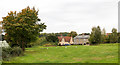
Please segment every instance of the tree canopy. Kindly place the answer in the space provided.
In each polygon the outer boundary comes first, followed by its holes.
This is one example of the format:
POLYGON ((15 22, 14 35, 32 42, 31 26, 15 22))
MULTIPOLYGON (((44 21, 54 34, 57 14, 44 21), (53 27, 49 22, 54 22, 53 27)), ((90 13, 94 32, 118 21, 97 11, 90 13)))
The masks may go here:
POLYGON ((54 34, 49 34, 46 36, 46 40, 49 42, 58 42, 58 37, 53 33, 54 34))
POLYGON ((115 43, 119 40, 118 39, 117 29, 115 28, 112 29, 112 34, 110 36, 110 41, 111 43, 115 43))
POLYGON ((104 43, 106 42, 106 37, 107 39, 106 35, 106 31, 104 27, 101 32, 101 42, 104 43))
POLYGON ((74 38, 76 35, 77 37, 77 32, 73 31, 71 31, 68 36, 70 36, 74 38))
POLYGON ((6 36, 5 40, 6 39, 8 43, 15 44, 19 44, 22 48, 24 50, 25 43, 26 44, 36 40, 38 38, 36 38, 40 33, 41 32, 45 29, 46 29, 46 25, 43 23, 39 23, 40 19, 38 17, 38 11, 36 11, 34 7, 32 8, 31 9, 28 5, 28 7, 24 9, 18 13, 15 11, 16 12, 10 11, 6 17, 3 17, 3 22, 2 20, 3 28, 4 29, 6 33, 5 38, 6 36))
POLYGON ((91 32, 89 40, 91 44, 96 44, 101 43, 101 30, 99 26, 95 27, 93 27, 92 30, 92 32, 91 32))

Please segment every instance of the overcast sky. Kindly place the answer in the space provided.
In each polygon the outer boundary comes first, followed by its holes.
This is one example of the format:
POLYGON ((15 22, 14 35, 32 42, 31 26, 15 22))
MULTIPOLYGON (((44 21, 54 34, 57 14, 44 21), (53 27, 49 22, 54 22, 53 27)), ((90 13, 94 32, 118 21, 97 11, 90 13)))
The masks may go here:
POLYGON ((18 12, 22 10, 22 9, 27 7, 28 6, 32 7, 35 6, 35 8, 39 10, 39 14, 38 16, 41 20, 41 22, 43 22, 47 25, 47 29, 42 32, 50 33, 55 32, 53 33, 60 32, 65 32, 76 31, 78 33, 90 33, 93 26, 97 26, 98 24, 101 28, 105 28, 107 33, 111 32, 111 31, 113 27, 118 29, 118 1, 120 0, 0 0, 0 20, 2 20, 2 17, 6 16, 8 12, 12 11, 16 11, 18 12))

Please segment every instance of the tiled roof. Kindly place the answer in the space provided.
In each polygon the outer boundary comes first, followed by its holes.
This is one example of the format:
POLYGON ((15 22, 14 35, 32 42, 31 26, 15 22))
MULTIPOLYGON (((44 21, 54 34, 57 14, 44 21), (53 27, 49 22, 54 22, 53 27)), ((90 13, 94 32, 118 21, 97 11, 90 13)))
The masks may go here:
POLYGON ((62 39, 62 37, 58 37, 59 41, 63 40, 62 39))
POLYGON ((106 35, 111 35, 111 33, 106 33, 106 35))
POLYGON ((61 39, 64 38, 65 40, 65 42, 70 42, 71 37, 65 36, 63 37, 58 37, 59 41, 63 40, 61 39))

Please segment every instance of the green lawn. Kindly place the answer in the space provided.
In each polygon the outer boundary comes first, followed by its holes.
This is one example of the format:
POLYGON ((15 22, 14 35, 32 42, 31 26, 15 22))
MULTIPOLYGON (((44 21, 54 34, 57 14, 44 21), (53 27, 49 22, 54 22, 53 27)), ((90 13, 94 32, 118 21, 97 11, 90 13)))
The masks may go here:
POLYGON ((102 44, 94 46, 88 46, 80 45, 76 45, 66 46, 68 48, 65 48, 65 46, 52 47, 47 47, 37 46, 30 48, 26 48, 26 51, 24 56, 17 57, 11 58, 11 61, 3 61, 6 63, 118 63, 118 44, 117 43, 113 44, 102 44))
POLYGON ((0 61, 0 65, 2 64, 2 61, 0 61))

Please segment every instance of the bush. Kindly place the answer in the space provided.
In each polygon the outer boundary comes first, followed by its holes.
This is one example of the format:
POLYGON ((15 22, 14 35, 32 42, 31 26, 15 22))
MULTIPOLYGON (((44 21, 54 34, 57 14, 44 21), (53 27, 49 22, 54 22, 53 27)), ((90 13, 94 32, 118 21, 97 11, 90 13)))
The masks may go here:
POLYGON ((10 56, 11 55, 6 52, 2 52, 2 59, 4 60, 8 60, 10 56))
MULTIPOLYGON (((44 37, 36 38, 38 39, 34 42, 30 42, 32 43, 26 45, 27 48, 40 45, 41 46, 43 46, 47 44, 53 45, 57 45, 58 41, 58 37, 56 42, 56 39, 53 43, 53 41, 49 41, 45 39, 49 37, 47 36, 48 37, 44 37)), ((56 37, 57 37, 57 36, 56 35, 56 37)))
POLYGON ((20 47, 16 47, 10 48, 11 47, 4 48, 3 46, 2 51, 2 59, 5 61, 9 61, 10 57, 18 56, 23 55, 23 52, 21 48, 20 47))
POLYGON ((47 42, 45 38, 46 37, 39 37, 41 38, 36 38, 38 39, 34 42, 29 43, 31 44, 27 44, 26 48, 27 47, 31 47, 34 46, 41 45, 45 44, 47 42))
POLYGON ((58 42, 55 42, 54 45, 58 45, 58 42))
POLYGON ((28 44, 27 44, 26 48, 28 48, 34 46, 34 44, 32 43, 28 44))
POLYGON ((13 47, 11 48, 16 47, 20 47, 20 45, 13 43, 9 43, 10 47, 13 47))
POLYGON ((88 45, 89 45, 89 42, 85 43, 88 45))
POLYGON ((18 56, 23 55, 23 50, 19 47, 14 47, 11 52, 11 56, 18 56))
POLYGON ((9 60, 10 55, 12 50, 12 48, 8 47, 9 48, 4 48, 3 46, 2 51, 2 59, 5 60, 9 60))

